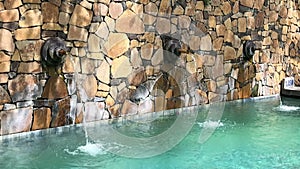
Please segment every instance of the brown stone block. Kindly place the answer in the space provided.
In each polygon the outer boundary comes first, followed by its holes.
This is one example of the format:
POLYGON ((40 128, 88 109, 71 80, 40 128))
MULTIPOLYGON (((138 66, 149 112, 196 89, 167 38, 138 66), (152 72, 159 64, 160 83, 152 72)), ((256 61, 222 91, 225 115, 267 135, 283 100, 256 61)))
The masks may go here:
POLYGON ((10 65, 11 65, 10 61, 2 61, 4 62, 0 62, 0 73, 9 72, 10 72, 10 65))
POLYGON ((42 18, 42 14, 40 10, 36 9, 34 10, 29 10, 25 12, 22 16, 20 21, 19 22, 19 26, 22 27, 26 27, 37 26, 42 25, 43 21, 42 18))
POLYGON ((245 18, 239 18, 238 21, 238 31, 241 32, 246 32, 247 28, 247 21, 246 23, 247 19, 245 18))
POLYGON ((52 108, 52 120, 50 126, 52 127, 56 127, 63 126, 70 123, 69 122, 68 115, 70 111, 70 99, 68 96, 67 98, 56 101, 53 107, 52 108))
POLYGON ((42 67, 40 63, 36 62, 21 62, 18 68, 18 73, 41 73, 42 71, 42 67))
POLYGON ((226 46, 224 49, 224 60, 230 60, 236 58, 236 52, 234 48, 229 46, 226 46))
POLYGON ((55 99, 64 98, 68 96, 67 88, 65 83, 61 77, 57 76, 52 76, 47 82, 44 90, 42 96, 44 98, 51 99, 55 99))
POLYGON ((92 19, 92 15, 93 15, 92 11, 88 10, 85 8, 79 5, 76 5, 70 20, 70 24, 73 25, 81 27, 84 27, 90 25, 92 19))
POLYGON ((264 12, 260 12, 256 15, 255 20, 256 29, 257 28, 263 27, 264 23, 264 19, 265 15, 264 12))
POLYGON ((49 2, 43 2, 42 5, 42 10, 43 22, 58 22, 59 14, 59 10, 57 6, 49 2))
POLYGON ((21 0, 5 0, 4 3, 5 8, 8 9, 12 9, 17 8, 22 5, 23 5, 21 0))
POLYGON ((0 50, 8 51, 10 52, 14 52, 15 49, 15 45, 12 37, 12 33, 9 31, 5 29, 0 29, 0 50))
POLYGON ((0 11, 0 21, 3 22, 14 22, 19 20, 19 11, 17 9, 13 9, 11 10, 6 10, 0 11))
POLYGON ((240 0, 240 4, 247 7, 252 8, 254 3, 254 0, 240 0))
POLYGON ((51 113, 51 109, 49 108, 40 108, 36 109, 32 112, 34 113, 33 118, 32 130, 36 130, 49 128, 50 126, 51 118, 52 120, 51 113))
POLYGON ((40 27, 35 27, 31 28, 25 28, 17 29, 15 32, 15 36, 16 40, 23 40, 36 39, 40 39, 41 35, 41 31, 40 27))
POLYGON ((88 31, 86 29, 82 28, 81 28, 74 26, 71 25, 69 28, 69 30, 67 40, 73 40, 82 41, 86 42, 88 37, 88 31))

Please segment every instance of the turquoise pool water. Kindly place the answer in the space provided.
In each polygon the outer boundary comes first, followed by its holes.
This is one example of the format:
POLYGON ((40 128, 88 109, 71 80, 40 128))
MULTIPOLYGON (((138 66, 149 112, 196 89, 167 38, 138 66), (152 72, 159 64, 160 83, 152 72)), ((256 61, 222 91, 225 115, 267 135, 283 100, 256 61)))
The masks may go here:
MULTIPOLYGON (((0 144, 0 164, 1 168, 102 168, 117 169, 121 168, 140 169, 162 169, 183 169, 198 168, 208 169, 213 168, 222 169, 235 168, 240 169, 245 168, 249 169, 262 168, 276 168, 280 169, 287 168, 300 168, 300 107, 299 100, 284 98, 281 105, 278 99, 272 99, 241 102, 232 102, 226 103, 222 119, 218 122, 207 121, 206 117, 209 111, 207 107, 202 107, 195 110, 198 114, 188 135, 175 146, 168 151, 153 157, 145 158, 131 158, 123 157, 110 152, 113 149, 121 149, 125 145, 115 144, 114 140, 105 139, 106 143, 101 143, 97 142, 96 138, 101 138, 101 132, 94 134, 102 128, 93 129, 94 133, 89 133, 92 135, 89 139, 90 144, 86 145, 85 133, 82 126, 75 126, 66 128, 51 130, 51 132, 42 132, 13 138, 2 137, 0 144), (201 144, 199 142, 199 133, 206 128, 213 126, 217 127, 207 141, 201 144)), ((150 122, 137 123, 137 121, 128 120, 113 124, 113 128, 120 133, 130 137, 143 138, 148 138, 162 133, 169 128, 175 123, 178 114, 175 112, 170 114, 157 117, 150 122)), ((88 133, 93 131, 88 129, 88 133)))

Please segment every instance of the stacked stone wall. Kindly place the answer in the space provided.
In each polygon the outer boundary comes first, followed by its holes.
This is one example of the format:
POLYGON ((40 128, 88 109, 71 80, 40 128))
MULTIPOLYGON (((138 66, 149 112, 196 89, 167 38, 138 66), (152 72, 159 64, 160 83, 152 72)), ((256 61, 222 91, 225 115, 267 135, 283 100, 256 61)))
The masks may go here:
POLYGON ((0 0, 0 105, 1 135, 60 126, 82 122, 83 117, 91 121, 131 114, 150 112, 222 101, 226 101, 261 96, 267 96, 280 93, 280 83, 285 77, 298 75, 300 63, 299 54, 299 5, 297 1, 281 0, 211 0, 209 5, 204 5, 203 1, 138 0, 140 1, 99 0, 0 0), (41 56, 41 49, 45 41, 51 37, 59 37, 65 41, 68 51, 64 65, 56 68, 43 67, 41 56), (161 35, 167 35, 180 41, 184 50, 174 62, 166 57, 161 35), (147 85, 155 83, 150 97, 139 103, 135 102, 130 98, 140 85, 147 85), (243 53, 243 45, 248 41, 253 41, 256 47, 253 59, 246 60, 243 53))

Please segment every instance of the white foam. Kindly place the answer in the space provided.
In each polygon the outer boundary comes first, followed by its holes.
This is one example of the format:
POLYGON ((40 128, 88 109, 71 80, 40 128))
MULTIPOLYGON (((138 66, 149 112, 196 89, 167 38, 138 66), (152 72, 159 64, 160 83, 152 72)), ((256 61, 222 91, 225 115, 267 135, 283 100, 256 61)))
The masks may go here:
POLYGON ((275 109, 279 111, 295 111, 300 109, 300 107, 295 106, 281 105, 275 108, 275 109))
POLYGON ((64 149, 64 151, 71 155, 78 155, 82 153, 90 155, 95 157, 95 156, 99 155, 103 155, 107 153, 106 152, 103 147, 102 144, 93 143, 89 143, 89 141, 86 145, 80 146, 75 150, 73 151, 68 150, 70 149, 64 149))
POLYGON ((215 128, 224 126, 225 125, 221 122, 219 121, 221 120, 215 121, 207 120, 209 121, 201 122, 203 123, 198 122, 198 125, 202 128, 215 128))

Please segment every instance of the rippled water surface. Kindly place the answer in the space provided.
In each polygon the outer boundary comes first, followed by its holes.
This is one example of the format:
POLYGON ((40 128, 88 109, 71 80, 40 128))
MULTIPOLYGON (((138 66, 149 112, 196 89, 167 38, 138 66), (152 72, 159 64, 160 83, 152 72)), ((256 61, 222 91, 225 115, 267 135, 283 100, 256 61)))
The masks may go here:
MULTIPOLYGON (((170 150, 157 156, 146 158, 128 158, 119 156, 111 153, 110 149, 121 149, 125 145, 116 144, 114 140, 101 143, 91 137, 86 145, 85 133, 82 127, 74 127, 68 131, 58 133, 24 137, 17 139, 10 139, 2 138, 2 142, 0 142, 0 164, 1 168, 104 168, 115 169, 124 168, 141 169, 147 168, 151 169, 156 168, 172 169, 199 168, 218 168, 222 169, 235 168, 239 169, 244 168, 254 169, 255 168, 300 168, 300 102, 296 99, 288 99, 284 98, 281 105, 278 99, 259 100, 244 102, 232 102, 226 103, 225 109, 221 121, 212 121, 206 120, 208 108, 194 109, 199 113, 189 134, 174 147, 170 150), (208 140, 202 144, 199 143, 199 133, 204 129, 210 127, 217 128, 208 140)), ((176 113, 158 117, 148 122, 139 123, 136 121, 129 120, 120 122, 114 124, 114 129, 130 137, 138 137, 145 138, 160 134, 172 126, 177 117, 176 113)), ((101 126, 93 131, 101 131, 101 126)))

